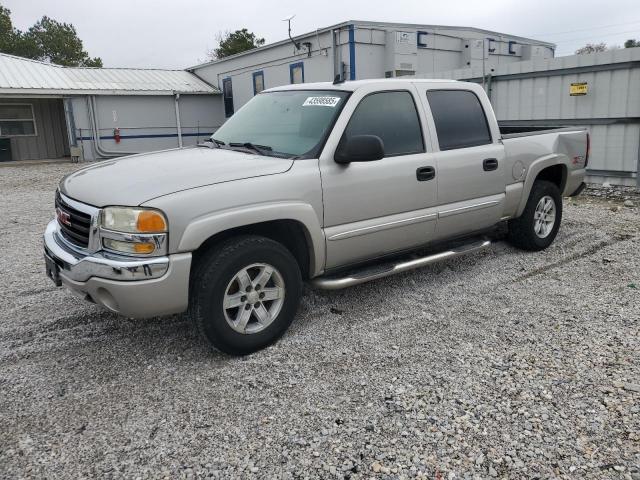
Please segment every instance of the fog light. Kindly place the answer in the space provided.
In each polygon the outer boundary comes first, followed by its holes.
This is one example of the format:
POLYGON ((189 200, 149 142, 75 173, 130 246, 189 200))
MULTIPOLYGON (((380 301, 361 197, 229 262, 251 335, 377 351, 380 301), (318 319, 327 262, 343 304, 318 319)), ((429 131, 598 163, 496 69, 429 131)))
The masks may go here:
POLYGON ((103 242, 104 247, 112 250, 125 253, 136 254, 148 254, 153 253, 155 249, 155 245, 151 243, 128 242, 105 238, 103 242))

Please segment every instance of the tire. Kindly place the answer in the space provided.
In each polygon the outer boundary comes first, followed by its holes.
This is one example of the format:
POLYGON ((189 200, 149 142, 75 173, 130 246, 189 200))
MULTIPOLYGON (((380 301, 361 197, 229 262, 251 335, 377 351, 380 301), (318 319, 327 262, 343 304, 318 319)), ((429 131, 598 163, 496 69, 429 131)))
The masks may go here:
POLYGON ((548 181, 539 180, 534 182, 524 210, 520 217, 509 221, 508 226, 508 240, 515 246, 522 249, 532 251, 539 251, 547 248, 554 240, 560 227, 562 216, 562 199, 559 189, 555 184, 548 181))
POLYGON ((262 349, 278 340, 288 328, 296 314, 302 290, 302 282, 300 269, 295 258, 284 246, 268 238, 257 236, 242 236, 230 239, 214 247, 200 258, 194 268, 190 284, 189 315, 203 337, 216 349, 232 355, 246 355, 262 349), (265 286, 259 283, 268 277, 265 286), (269 276, 269 267, 274 270, 269 276))

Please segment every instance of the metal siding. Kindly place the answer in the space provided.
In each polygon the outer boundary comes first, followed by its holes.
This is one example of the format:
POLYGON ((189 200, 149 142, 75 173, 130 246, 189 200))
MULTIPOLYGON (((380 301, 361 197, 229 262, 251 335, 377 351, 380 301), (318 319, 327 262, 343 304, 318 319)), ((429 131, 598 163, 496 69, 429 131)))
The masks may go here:
MULTIPOLYGON (((591 178, 598 181, 605 177, 610 181, 627 184, 632 181, 640 185, 640 178, 637 174, 640 157, 640 48, 632 48, 585 55, 578 55, 535 61, 518 62, 499 66, 492 74, 490 96, 498 121, 517 121, 520 125, 529 121, 537 125, 554 124, 554 120, 570 125, 572 120, 581 125, 588 125, 592 136, 589 169, 601 172, 608 172, 606 176, 598 174, 591 178), (569 87, 572 82, 587 82, 590 90, 586 96, 569 96, 569 87)), ((452 70, 428 75, 429 77, 450 78, 480 82, 482 73, 473 67, 461 70, 452 70)))
MULTIPOLYGON (((97 113, 102 147, 106 150, 128 152, 145 152, 179 147, 178 142, 174 100, 173 96, 104 96, 96 97, 97 113), (115 127, 120 128, 121 140, 119 144, 115 142, 113 135, 115 127), (116 111, 116 122, 112 115, 116 111)), ((184 147, 201 142, 221 125, 224 120, 221 96, 199 95, 189 95, 181 94, 179 101, 184 147)), ((94 150, 91 130, 87 111, 88 107, 85 96, 72 98, 74 120, 78 145, 82 147, 84 160, 92 160, 97 158, 94 150)))

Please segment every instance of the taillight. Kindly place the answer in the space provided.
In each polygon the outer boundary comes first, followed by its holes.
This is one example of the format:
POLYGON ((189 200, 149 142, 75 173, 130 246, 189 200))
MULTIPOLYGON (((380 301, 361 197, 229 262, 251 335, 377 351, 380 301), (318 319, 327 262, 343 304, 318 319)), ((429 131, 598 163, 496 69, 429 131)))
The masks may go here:
POLYGON ((586 147, 585 162, 584 164, 585 168, 587 167, 589 159, 590 151, 590 134, 591 133, 587 132, 586 141, 586 147))

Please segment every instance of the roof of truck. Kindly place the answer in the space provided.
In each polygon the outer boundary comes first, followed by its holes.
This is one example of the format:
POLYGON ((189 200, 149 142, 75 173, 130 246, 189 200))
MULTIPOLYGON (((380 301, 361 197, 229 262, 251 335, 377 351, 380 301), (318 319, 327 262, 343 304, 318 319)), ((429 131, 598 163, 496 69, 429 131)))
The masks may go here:
POLYGON ((459 81, 447 79, 426 79, 412 78, 369 79, 363 80, 347 81, 335 84, 331 82, 321 82, 294 84, 290 84, 266 89, 265 92, 275 91, 296 90, 331 90, 354 91, 362 87, 372 85, 383 85, 387 86, 391 83, 400 85, 410 83, 433 84, 448 83, 446 84, 457 83, 463 83, 459 81))

